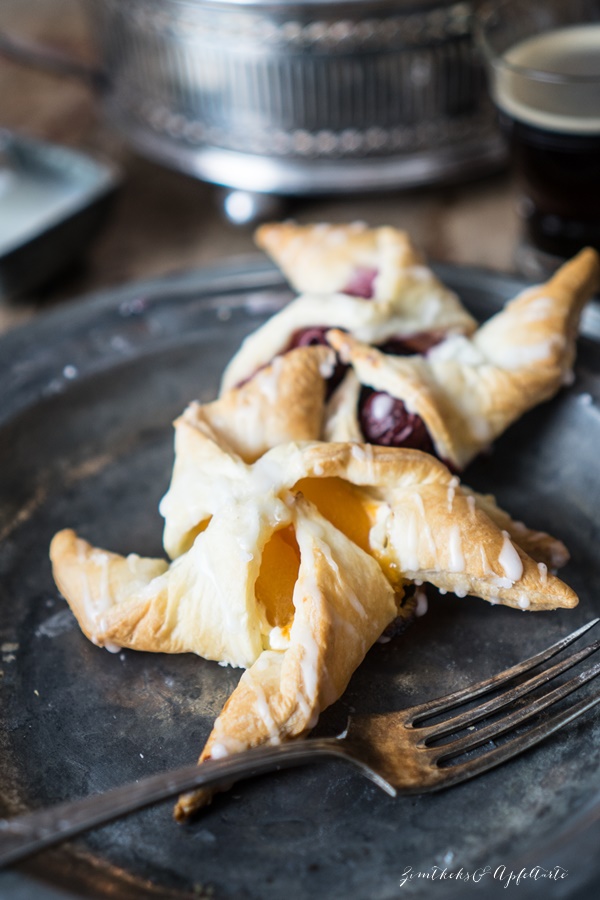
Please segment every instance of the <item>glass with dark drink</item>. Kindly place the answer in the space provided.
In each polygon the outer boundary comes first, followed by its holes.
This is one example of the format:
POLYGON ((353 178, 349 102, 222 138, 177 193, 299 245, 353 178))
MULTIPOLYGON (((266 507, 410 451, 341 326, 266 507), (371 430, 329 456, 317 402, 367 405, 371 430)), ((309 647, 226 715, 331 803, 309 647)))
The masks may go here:
POLYGON ((509 139, 522 193, 519 210, 524 222, 524 241, 517 254, 518 266, 531 277, 544 276, 564 259, 588 244, 600 250, 600 0, 505 0, 496 3, 482 15, 480 26, 481 41, 489 66, 491 90, 505 131, 509 139))

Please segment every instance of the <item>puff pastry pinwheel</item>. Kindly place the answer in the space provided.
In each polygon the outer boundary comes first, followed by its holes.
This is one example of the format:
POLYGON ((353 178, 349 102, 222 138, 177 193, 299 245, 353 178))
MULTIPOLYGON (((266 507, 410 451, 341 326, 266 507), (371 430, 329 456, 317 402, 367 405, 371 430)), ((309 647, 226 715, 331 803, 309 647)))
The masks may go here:
POLYGON ((324 333, 330 327, 344 328, 362 341, 376 345, 394 342, 411 352, 438 342, 446 333, 470 333, 477 323, 464 308, 456 294, 443 285, 417 254, 406 233, 389 227, 369 229, 365 226, 321 225, 301 226, 291 223, 264 225, 257 232, 257 243, 269 252, 301 295, 246 339, 225 370, 222 381, 222 393, 245 380, 275 357, 297 346, 324 343, 324 333))
MULTIPOLYGON (((348 379, 327 405, 325 401, 325 380, 335 364, 333 350, 322 347, 301 347, 275 359, 270 365, 258 371, 253 378, 228 392, 216 401, 197 407, 197 415, 204 420, 221 442, 247 462, 253 461, 277 443, 307 440, 321 440, 335 422, 332 411, 349 386, 356 392, 356 402, 346 404, 345 424, 338 421, 336 428, 344 427, 339 439, 361 442, 365 439, 360 431, 356 414, 360 385, 357 379, 348 379)), ((569 559, 568 551, 562 542, 544 532, 530 529, 522 523, 513 521, 509 514, 499 508, 491 495, 479 495, 463 485, 463 489, 471 494, 480 508, 526 552, 536 560, 553 569, 561 568, 569 559)), ((195 465, 191 453, 176 454, 175 470, 180 480, 179 472, 191 465, 191 470, 186 477, 191 481, 195 476, 195 465)), ((189 539, 180 544, 179 539, 173 541, 170 519, 165 530, 165 546, 172 556, 178 555, 189 543, 189 539)))
MULTIPOLYGON (((52 541, 51 556, 55 579, 87 636, 97 644, 163 652, 190 652, 247 669, 215 724, 201 757, 221 756, 263 743, 298 737, 313 727, 320 712, 339 697, 368 649, 400 612, 407 582, 429 582, 444 590, 530 610, 575 606, 577 598, 573 591, 515 544, 439 460, 420 451, 347 443, 298 442, 278 445, 251 463, 245 462, 213 427, 214 414, 193 403, 176 422, 176 461, 171 485, 161 505, 165 520, 165 544, 174 562, 120 556, 91 546, 70 530, 59 532, 52 541)), ((176 815, 184 817, 210 798, 202 791, 181 798, 176 815)))
POLYGON ((367 440, 374 443, 416 447, 433 452, 459 472, 528 409, 552 397, 571 376, 581 309, 600 284, 600 262, 595 251, 587 248, 561 267, 547 283, 526 289, 470 336, 450 335, 422 356, 393 356, 382 352, 337 329, 326 336, 343 361, 353 367, 331 398, 324 435, 327 440, 367 440))

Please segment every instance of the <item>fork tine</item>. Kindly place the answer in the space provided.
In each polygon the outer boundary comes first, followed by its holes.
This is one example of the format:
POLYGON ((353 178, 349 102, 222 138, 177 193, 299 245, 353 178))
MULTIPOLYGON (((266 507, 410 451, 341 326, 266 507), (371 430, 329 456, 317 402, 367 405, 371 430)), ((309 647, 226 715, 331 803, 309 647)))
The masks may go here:
POLYGON ((585 699, 503 744, 478 757, 450 767, 440 769, 440 773, 443 777, 436 784, 440 788, 456 784, 482 773, 498 765, 528 749, 576 719, 595 706, 600 703, 600 691, 590 698, 585 699))
POLYGON ((490 700, 440 723, 430 726, 424 726, 418 729, 423 735, 423 742, 426 746, 432 741, 461 730, 481 720, 513 703, 521 697, 550 681, 563 672, 574 666, 595 652, 600 648, 600 639, 592 644, 572 654, 549 668, 511 688, 490 700))
POLYGON ((600 618, 595 618, 585 625, 526 660, 502 672, 483 681, 439 698, 406 709, 406 724, 410 726, 425 718, 434 716, 496 689, 513 678, 526 672, 554 656, 575 641, 598 623, 600 618))
POLYGON ((434 758, 439 762, 468 751, 498 737, 530 719, 543 710, 557 702, 600 674, 600 662, 538 698, 533 702, 474 732, 439 747, 439 755, 434 758))

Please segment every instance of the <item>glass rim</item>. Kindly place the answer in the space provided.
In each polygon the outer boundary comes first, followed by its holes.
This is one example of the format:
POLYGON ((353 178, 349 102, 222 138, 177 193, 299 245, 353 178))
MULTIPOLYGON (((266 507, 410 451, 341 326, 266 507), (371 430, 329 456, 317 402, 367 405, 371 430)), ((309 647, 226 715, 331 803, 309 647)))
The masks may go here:
MULTIPOLYGON (((494 5, 475 18, 475 26, 478 42, 485 56, 487 63, 497 69, 501 69, 530 80, 539 82, 568 85, 585 84, 591 85, 600 83, 600 75, 575 75, 561 74, 541 69, 519 65, 507 60, 493 49, 488 39, 487 30, 491 22, 496 20, 503 7, 507 6, 515 0, 504 0, 499 4, 494 5)), ((582 25, 594 23, 600 25, 600 19, 572 23, 563 27, 576 27, 582 25)))

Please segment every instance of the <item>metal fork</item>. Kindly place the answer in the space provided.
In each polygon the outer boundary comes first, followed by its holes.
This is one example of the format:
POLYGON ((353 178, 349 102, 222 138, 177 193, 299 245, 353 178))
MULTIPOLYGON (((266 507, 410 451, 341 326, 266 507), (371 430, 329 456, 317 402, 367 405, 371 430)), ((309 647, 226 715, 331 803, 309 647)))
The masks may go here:
POLYGON ((396 712, 351 717, 343 734, 330 738, 316 738, 274 746, 262 746, 222 759, 209 761, 154 776, 92 796, 0 822, 0 868, 54 844, 174 795, 200 787, 216 786, 274 770, 297 766, 332 757, 348 762, 390 795, 431 792, 465 781, 524 751, 575 719, 600 702, 600 691, 536 722, 537 715, 600 674, 600 663, 596 663, 567 681, 543 689, 533 700, 519 704, 521 698, 550 682, 600 648, 600 640, 571 653, 554 665, 520 681, 521 677, 566 648, 599 622, 597 618, 530 658, 489 679, 440 698, 396 712), (496 695, 458 714, 429 725, 421 724, 494 691, 496 695), (496 739, 517 728, 517 732, 500 745, 495 744, 496 739), (476 729, 475 724, 498 714, 502 710, 509 711, 476 729), (471 751, 490 743, 478 756, 471 751), (454 735, 443 744, 433 743, 454 735))

